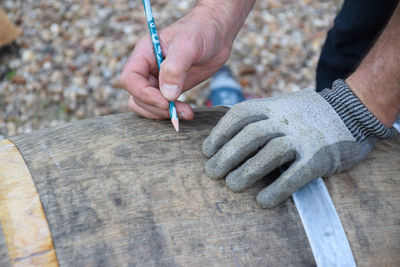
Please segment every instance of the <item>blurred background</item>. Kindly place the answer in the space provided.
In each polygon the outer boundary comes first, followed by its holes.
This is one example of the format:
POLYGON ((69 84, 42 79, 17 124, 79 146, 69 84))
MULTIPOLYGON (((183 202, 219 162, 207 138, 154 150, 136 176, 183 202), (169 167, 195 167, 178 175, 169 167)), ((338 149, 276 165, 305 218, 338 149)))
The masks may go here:
MULTIPOLYGON (((12 44, 0 47, 0 139, 38 129, 56 126, 66 122, 85 118, 123 112, 128 112, 127 105, 128 95, 120 86, 118 80, 124 64, 140 37, 148 34, 147 27, 141 0, 68 0, 62 1, 46 0, 1 0, 0 6, 5 12, 8 18, 22 30, 21 34, 12 44)), ((315 85, 315 70, 321 48, 328 30, 331 26, 343 0, 258 0, 235 42, 232 53, 227 63, 235 76, 243 87, 244 93, 253 97, 268 97, 315 85)), ((192 8, 196 1, 190 0, 151 0, 156 22, 160 30, 180 18, 192 8)), ((194 106, 204 106, 208 96, 208 81, 184 94, 183 99, 194 106)))

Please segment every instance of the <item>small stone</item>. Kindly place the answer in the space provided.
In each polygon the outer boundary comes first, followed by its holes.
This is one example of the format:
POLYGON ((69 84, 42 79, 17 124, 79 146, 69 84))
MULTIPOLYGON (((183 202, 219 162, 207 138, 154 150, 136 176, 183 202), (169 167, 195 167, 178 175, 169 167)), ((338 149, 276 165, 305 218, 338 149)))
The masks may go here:
POLYGON ((245 78, 241 78, 239 81, 239 82, 242 87, 246 87, 249 86, 250 82, 249 79, 245 78))
POLYGON ((63 75, 61 71, 57 70, 53 71, 53 72, 50 77, 50 81, 53 82, 61 82, 63 78, 63 75))
POLYGON ((76 110, 75 115, 79 118, 84 118, 85 114, 85 109, 83 107, 79 107, 77 111, 76 110))
POLYGON ((14 122, 8 122, 7 125, 7 134, 8 136, 12 136, 16 135, 17 131, 16 126, 14 122))
POLYGON ((45 28, 44 30, 43 28, 39 34, 40 36, 43 40, 44 41, 48 42, 51 41, 52 37, 50 32, 49 30, 45 28))
POLYGON ((25 78, 22 76, 17 74, 13 76, 11 80, 12 83, 17 84, 25 84, 26 82, 25 78))
POLYGON ((249 75, 256 73, 256 68, 255 70, 254 66, 244 65, 245 66, 241 66, 241 68, 239 70, 239 74, 240 76, 249 75))
POLYGON ((32 51, 30 50, 24 50, 22 56, 23 61, 32 61, 34 59, 34 55, 32 51))
POLYGON ((93 90, 93 96, 96 101, 97 102, 101 104, 105 103, 105 101, 107 101, 110 97, 111 92, 112 94, 113 89, 109 86, 103 86, 105 87, 100 87, 96 89, 93 90))
POLYGON ((12 59, 9 63, 9 67, 12 69, 19 69, 21 67, 22 63, 22 61, 18 58, 14 59, 12 59))
POLYGON ((102 71, 102 74, 104 78, 109 79, 111 78, 113 73, 112 72, 108 67, 103 66, 101 67, 102 71))
POLYGON ((75 85, 79 86, 83 86, 84 84, 84 78, 81 76, 74 76, 72 79, 72 83, 75 85))
POLYGON ((183 11, 187 10, 189 6, 189 3, 186 1, 179 1, 178 5, 177 6, 178 10, 183 11))
POLYGON ((98 76, 93 75, 89 77, 88 82, 88 86, 93 89, 95 89, 99 87, 102 81, 102 78, 98 76))
POLYGON ((76 56, 76 54, 75 50, 71 49, 65 49, 64 52, 66 57, 72 58, 76 56))
POLYGON ((52 66, 52 62, 51 61, 47 61, 43 64, 43 68, 46 69, 50 69, 52 66))
POLYGON ((124 27, 123 30, 124 34, 132 34, 134 31, 134 27, 131 25, 124 27))
POLYGON ((56 36, 59 34, 60 30, 60 28, 58 24, 54 23, 50 26, 50 30, 53 35, 56 36))
POLYGON ((32 94, 26 94, 24 98, 26 105, 28 109, 32 108, 37 101, 37 99, 36 95, 32 94))
POLYGON ((61 83, 62 82, 53 82, 48 85, 48 90, 53 93, 58 94, 62 92, 63 91, 63 87, 61 83))

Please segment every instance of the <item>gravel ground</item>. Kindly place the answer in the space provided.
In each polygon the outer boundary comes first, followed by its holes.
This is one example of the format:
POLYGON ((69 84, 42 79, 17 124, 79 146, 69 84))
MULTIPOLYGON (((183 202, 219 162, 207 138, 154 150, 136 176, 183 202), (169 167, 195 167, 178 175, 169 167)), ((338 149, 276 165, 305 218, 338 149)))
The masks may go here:
MULTIPOLYGON (((23 33, 12 46, 3 47, 0 51, 0 139, 37 129, 55 126, 73 120, 127 111, 128 94, 119 87, 118 80, 125 61, 141 36, 148 33, 141 1, 115 0, 67 0, 63 1, 37 0, 2 0, 0 5, 6 12, 11 20, 23 29, 23 33)), ((322 44, 342 1, 291 0, 259 0, 236 39, 228 64, 244 88, 245 93, 255 97, 265 97, 297 90, 301 88, 314 85, 315 69, 322 44)), ((181 17, 194 5, 195 1, 186 0, 152 1, 154 15, 159 28, 170 24, 181 17)), ((208 81, 185 94, 185 101, 197 106, 204 106, 207 96, 208 81)))

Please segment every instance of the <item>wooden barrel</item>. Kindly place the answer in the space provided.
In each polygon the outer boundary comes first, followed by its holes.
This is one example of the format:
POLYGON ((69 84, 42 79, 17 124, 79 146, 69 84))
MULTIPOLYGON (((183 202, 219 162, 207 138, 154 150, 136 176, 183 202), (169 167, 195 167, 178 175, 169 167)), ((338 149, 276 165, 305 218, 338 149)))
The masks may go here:
MULTIPOLYGON (((224 180, 214 181, 207 178, 204 171, 205 158, 201 152, 202 142, 226 109, 197 110, 193 121, 181 123, 181 133, 175 133, 169 121, 157 121, 141 118, 133 114, 113 115, 74 122, 58 128, 25 134, 1 141, 0 146, 0 265, 29 266, 33 265, 52 266, 306 266, 315 264, 302 224, 291 199, 274 209, 260 209, 255 202, 255 196, 276 174, 271 175, 244 193, 234 193, 224 186, 224 180)), ((400 262, 400 141, 398 137, 394 141, 380 143, 369 157, 352 170, 325 180, 342 222, 358 265, 363 266, 382 266, 395 265, 400 262)))

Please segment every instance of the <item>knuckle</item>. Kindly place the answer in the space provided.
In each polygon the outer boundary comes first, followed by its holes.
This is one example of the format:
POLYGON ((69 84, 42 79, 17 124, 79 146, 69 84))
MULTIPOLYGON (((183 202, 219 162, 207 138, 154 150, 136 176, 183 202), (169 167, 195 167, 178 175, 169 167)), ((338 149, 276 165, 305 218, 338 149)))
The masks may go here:
POLYGON ((131 108, 132 106, 132 108, 137 110, 139 107, 143 109, 146 109, 146 107, 143 103, 141 99, 139 99, 134 96, 131 97, 132 101, 129 102, 130 106, 131 108))
POLYGON ((144 108, 144 106, 141 100, 136 99, 135 101, 135 105, 138 107, 144 108))
POLYGON ((255 138, 262 136, 264 132, 262 127, 263 123, 262 121, 257 121, 259 122, 256 122, 249 124, 244 128, 244 131, 247 135, 247 133, 251 133, 255 138))
POLYGON ((131 111, 136 112, 137 110, 137 106, 133 98, 131 98, 128 102, 128 107, 131 111))
POLYGON ((169 78, 167 79, 178 79, 182 74, 182 72, 181 65, 177 63, 177 59, 174 59, 176 60, 172 62, 170 61, 165 61, 165 65, 163 62, 164 66, 163 64, 161 68, 160 76, 167 77, 169 78))
POLYGON ((240 113, 247 112, 247 110, 251 108, 250 102, 251 102, 251 100, 249 101, 244 101, 234 105, 230 110, 232 113, 240 113))
POLYGON ((139 89, 132 93, 137 101, 138 104, 140 102, 145 103, 151 105, 153 105, 153 98, 151 94, 149 92, 148 88, 143 88, 139 89))
POLYGON ((161 106, 159 98, 158 91, 150 90, 143 90, 143 92, 144 93, 140 94, 142 98, 141 100, 145 103, 152 106, 164 109, 166 109, 162 106, 161 106))

